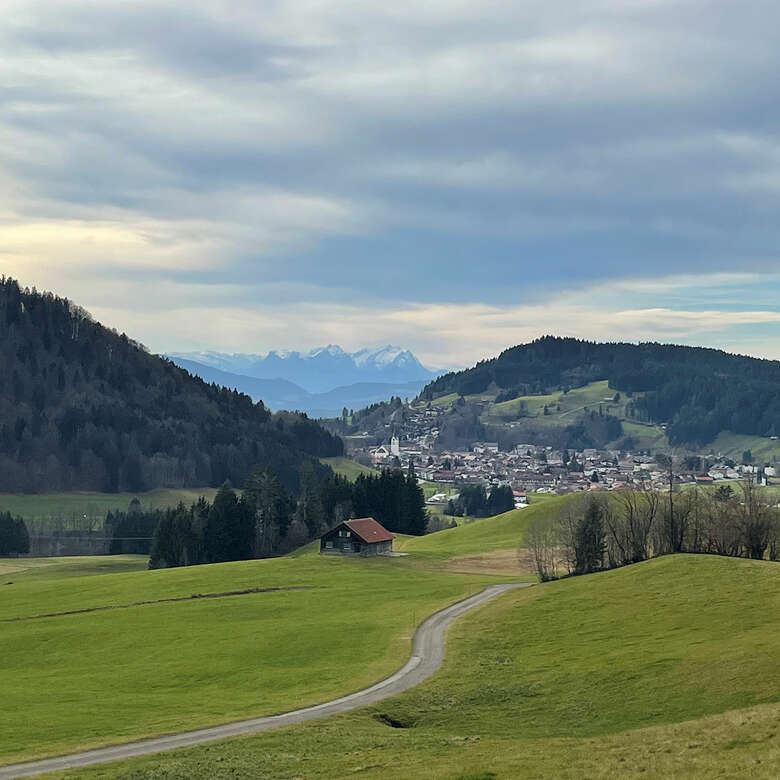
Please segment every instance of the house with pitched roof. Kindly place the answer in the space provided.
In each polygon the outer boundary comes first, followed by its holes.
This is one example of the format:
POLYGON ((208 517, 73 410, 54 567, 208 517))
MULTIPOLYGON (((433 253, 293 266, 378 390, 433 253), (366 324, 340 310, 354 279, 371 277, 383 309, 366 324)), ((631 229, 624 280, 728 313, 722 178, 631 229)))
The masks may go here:
POLYGON ((344 521, 324 534, 321 538, 320 553, 327 554, 373 556, 391 553, 394 536, 378 522, 371 517, 348 520, 344 521))

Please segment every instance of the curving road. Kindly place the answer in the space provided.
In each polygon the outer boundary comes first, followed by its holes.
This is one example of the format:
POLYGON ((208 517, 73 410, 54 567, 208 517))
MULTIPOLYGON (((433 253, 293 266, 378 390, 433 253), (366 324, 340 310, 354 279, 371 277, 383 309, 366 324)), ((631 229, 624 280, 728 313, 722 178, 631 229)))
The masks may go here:
POLYGON ((320 704, 277 715, 256 718, 174 735, 156 738, 48 759, 0 767, 0 780, 7 780, 152 754, 242 735, 252 734, 356 709, 395 695, 415 686, 434 674, 443 662, 446 630, 457 617, 511 589, 529 586, 525 584, 503 584, 490 586, 475 595, 444 608, 424 621, 415 633, 412 655, 404 667, 390 677, 370 687, 349 695, 320 704))

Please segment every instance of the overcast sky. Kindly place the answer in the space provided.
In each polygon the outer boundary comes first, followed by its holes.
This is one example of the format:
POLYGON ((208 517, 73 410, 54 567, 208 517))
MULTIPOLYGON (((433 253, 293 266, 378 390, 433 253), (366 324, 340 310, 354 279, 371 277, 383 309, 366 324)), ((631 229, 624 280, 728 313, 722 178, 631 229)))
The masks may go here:
POLYGON ((105 322, 143 341, 154 350, 262 351, 340 343, 345 349, 390 342, 411 348, 430 366, 464 365, 544 333, 614 340, 658 340, 694 343, 780 359, 780 46, 780 7, 775 0, 563 0, 412 2, 405 0, 233 0, 229 2, 5 0, 0 30, 0 271, 75 299, 105 322))

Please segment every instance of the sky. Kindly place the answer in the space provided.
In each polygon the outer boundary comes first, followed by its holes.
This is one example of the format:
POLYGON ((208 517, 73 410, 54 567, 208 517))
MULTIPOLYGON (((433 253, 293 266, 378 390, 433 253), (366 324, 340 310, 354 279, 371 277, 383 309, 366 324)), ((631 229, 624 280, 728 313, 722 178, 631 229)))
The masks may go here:
POLYGON ((689 343, 780 359, 780 51, 780 6, 771 0, 552 0, 497 1, 257 0, 124 0, 120 4, 79 0, 6 0, 0 30, 0 272, 72 299, 157 352, 210 349, 229 352, 260 352, 337 343, 347 349, 392 342, 411 349, 430 367, 464 366, 547 333, 597 339, 689 343))

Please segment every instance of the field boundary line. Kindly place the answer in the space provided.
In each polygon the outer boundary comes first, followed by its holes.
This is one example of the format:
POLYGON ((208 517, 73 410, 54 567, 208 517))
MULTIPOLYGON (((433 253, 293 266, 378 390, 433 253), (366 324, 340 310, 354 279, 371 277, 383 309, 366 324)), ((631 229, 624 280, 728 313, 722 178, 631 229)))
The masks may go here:
POLYGON ((175 597, 115 605, 105 605, 66 611, 1 619, 0 623, 9 623, 92 613, 102 611, 107 611, 133 608, 152 605, 231 597, 273 592, 286 591, 312 590, 321 586, 279 586, 273 587, 252 588, 241 590, 202 594, 193 594, 189 596, 175 597))

